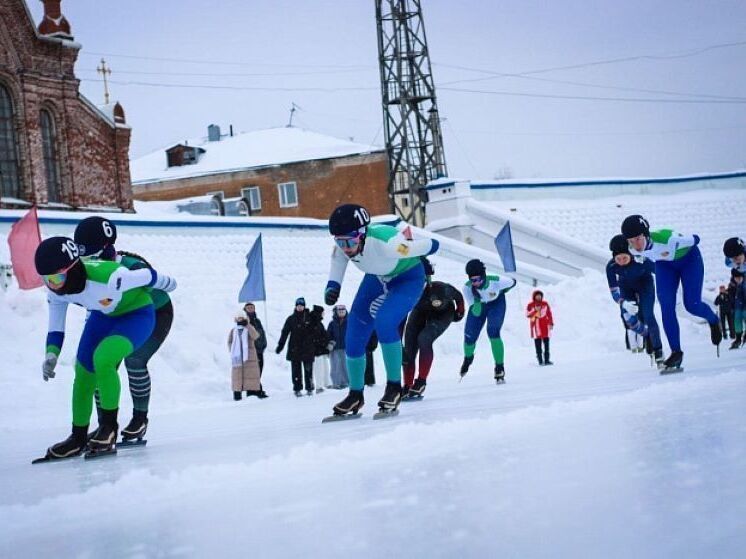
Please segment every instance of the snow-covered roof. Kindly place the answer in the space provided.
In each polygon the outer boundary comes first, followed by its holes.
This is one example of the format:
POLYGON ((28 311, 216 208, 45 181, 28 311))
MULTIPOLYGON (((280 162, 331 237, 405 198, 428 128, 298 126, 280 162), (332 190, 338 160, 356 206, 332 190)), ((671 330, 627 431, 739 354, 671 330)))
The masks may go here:
POLYGON ((384 151, 382 147, 356 143, 294 127, 281 127, 242 133, 232 136, 222 136, 220 141, 208 141, 207 137, 188 140, 188 145, 202 148, 206 151, 195 164, 172 167, 167 166, 166 149, 175 143, 132 161, 130 167, 133 185, 244 170, 254 168, 297 162, 333 158, 384 151))

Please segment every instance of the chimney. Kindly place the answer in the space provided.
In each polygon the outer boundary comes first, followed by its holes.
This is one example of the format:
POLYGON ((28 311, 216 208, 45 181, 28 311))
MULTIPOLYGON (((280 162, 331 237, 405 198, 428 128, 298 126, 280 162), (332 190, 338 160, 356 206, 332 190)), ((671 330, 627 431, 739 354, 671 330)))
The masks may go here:
POLYGON ((221 133, 220 128, 217 124, 212 124, 208 126, 208 140, 211 142, 220 141, 221 133))
POLYGON ((38 27, 38 31, 42 36, 54 37, 62 39, 73 40, 71 32, 70 24, 61 12, 61 0, 40 0, 44 6, 44 15, 42 20, 38 27))

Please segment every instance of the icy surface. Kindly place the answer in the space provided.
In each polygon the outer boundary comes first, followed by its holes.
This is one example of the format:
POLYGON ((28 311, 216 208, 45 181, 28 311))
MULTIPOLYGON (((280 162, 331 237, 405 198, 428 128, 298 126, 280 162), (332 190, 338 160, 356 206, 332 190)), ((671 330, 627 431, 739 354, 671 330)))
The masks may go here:
MULTIPOLYGON (((365 416, 357 421, 321 425, 321 419, 344 394, 336 390, 298 399, 290 391, 289 363, 273 353, 281 327, 297 296, 320 305, 332 242, 324 235, 263 235, 269 303, 257 305, 270 337, 263 383, 271 398, 232 401, 226 338, 245 271, 245 256, 256 236, 236 230, 209 235, 121 229, 120 248, 142 253, 158 268, 180 280, 173 295, 176 317, 171 336, 151 362, 153 390, 147 448, 121 450, 117 458, 30 466, 30 461, 69 432, 72 366, 83 319, 82 309, 70 308, 66 343, 56 378, 44 384, 40 374, 47 315, 43 291, 0 293, 0 557, 501 557, 741 557, 746 546, 746 349, 722 352, 717 360, 706 327, 680 315, 686 372, 660 377, 645 356, 625 352, 618 310, 610 300, 601 270, 543 288, 554 312, 553 367, 537 367, 523 311, 532 288, 522 285, 509 293, 505 327, 507 384, 494 386, 487 340, 481 338, 472 371, 458 383, 463 323, 454 324, 436 344, 436 358, 424 401, 403 404, 398 418, 371 421, 385 373, 377 354, 377 386, 366 390, 365 416)), ((435 256, 436 278, 461 285, 463 265, 435 256)), ((362 276, 350 266, 340 301, 349 304, 362 276)), ((124 378, 120 422, 129 421, 130 402, 124 378)), ((706 223, 693 217, 689 231, 704 231, 706 223)))

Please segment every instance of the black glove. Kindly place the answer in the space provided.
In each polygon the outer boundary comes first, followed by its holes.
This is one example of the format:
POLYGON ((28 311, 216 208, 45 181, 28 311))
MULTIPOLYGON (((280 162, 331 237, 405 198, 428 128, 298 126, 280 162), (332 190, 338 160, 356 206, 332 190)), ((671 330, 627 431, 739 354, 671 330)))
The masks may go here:
POLYGON ((339 298, 341 287, 337 282, 330 281, 327 285, 325 291, 325 304, 330 306, 335 304, 339 298))

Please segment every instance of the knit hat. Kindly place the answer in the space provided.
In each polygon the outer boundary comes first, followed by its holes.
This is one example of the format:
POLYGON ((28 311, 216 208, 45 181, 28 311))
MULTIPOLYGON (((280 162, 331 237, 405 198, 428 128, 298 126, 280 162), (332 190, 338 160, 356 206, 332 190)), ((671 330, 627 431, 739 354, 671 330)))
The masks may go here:
POLYGON ((301 305, 305 307, 306 305, 305 299, 302 297, 300 297, 296 299, 295 303, 296 307, 297 305, 301 305))

